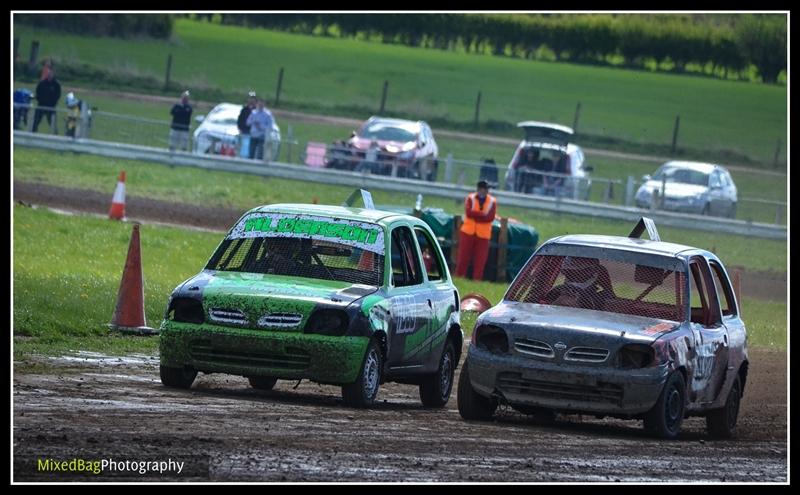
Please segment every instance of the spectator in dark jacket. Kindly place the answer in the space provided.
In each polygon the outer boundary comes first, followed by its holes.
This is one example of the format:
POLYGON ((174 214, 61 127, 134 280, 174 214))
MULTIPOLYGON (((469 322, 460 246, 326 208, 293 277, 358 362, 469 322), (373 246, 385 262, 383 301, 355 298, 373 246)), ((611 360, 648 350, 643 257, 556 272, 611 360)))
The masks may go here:
POLYGON ((178 148, 184 151, 188 151, 189 143, 189 133, 191 117, 193 109, 189 103, 189 98, 190 94, 188 90, 182 93, 180 103, 175 104, 171 109, 172 121, 169 137, 169 150, 173 151, 178 148))
POLYGON ((32 131, 36 133, 42 117, 46 117, 48 124, 54 132, 57 132, 56 127, 56 118, 55 109, 61 96, 61 88, 60 84, 55 77, 55 69, 51 67, 47 74, 47 77, 39 82, 36 88, 36 93, 37 107, 35 111, 32 131))
POLYGON ((248 119, 253 110, 256 108, 257 97, 255 91, 250 91, 248 94, 248 101, 243 107, 239 115, 237 122, 239 133, 240 156, 245 157, 249 157, 250 153, 250 135, 251 127, 248 123, 248 119))

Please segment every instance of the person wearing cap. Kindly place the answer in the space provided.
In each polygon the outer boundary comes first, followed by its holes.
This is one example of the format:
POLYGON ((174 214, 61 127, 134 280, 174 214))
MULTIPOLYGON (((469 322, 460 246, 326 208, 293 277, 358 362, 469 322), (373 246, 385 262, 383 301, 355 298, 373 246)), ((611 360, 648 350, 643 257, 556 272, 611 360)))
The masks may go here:
POLYGON ((193 110, 189 102, 190 94, 188 90, 182 93, 180 102, 175 104, 171 110, 172 120, 169 137, 169 150, 174 152, 176 148, 185 151, 189 151, 189 132, 192 112, 193 110))
POLYGON ((249 157, 250 141, 250 133, 251 127, 247 122, 250 115, 256 107, 257 99, 256 93, 251 90, 248 94, 247 102, 242 108, 238 117, 237 124, 239 131, 240 156, 247 158, 249 157))
POLYGON ((78 133, 79 121, 81 117, 83 102, 75 97, 74 92, 69 92, 66 97, 65 102, 68 109, 68 112, 66 120, 66 136, 75 138, 77 133, 79 137, 81 135, 78 133))
POLYGON ((472 280, 482 280, 489 249, 489 243, 492 232, 492 225, 496 215, 497 200, 489 192, 489 187, 486 181, 482 180, 477 183, 477 191, 469 194, 465 199, 465 217, 459 235, 458 253, 456 267, 456 276, 465 277, 471 261, 472 264, 472 280))

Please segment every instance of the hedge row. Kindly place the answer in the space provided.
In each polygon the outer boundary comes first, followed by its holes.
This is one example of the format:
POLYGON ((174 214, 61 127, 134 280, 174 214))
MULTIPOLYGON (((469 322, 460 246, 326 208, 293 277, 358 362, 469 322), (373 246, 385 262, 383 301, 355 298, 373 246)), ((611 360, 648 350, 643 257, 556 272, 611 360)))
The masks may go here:
POLYGON ((171 37, 173 26, 173 16, 166 14, 15 14, 14 22, 39 27, 87 35, 120 37, 124 38, 142 36, 164 39, 171 37))
POLYGON ((655 62, 657 68, 665 63, 678 72, 686 70, 687 65, 692 64, 711 74, 739 74, 753 64, 764 82, 774 83, 787 65, 786 48, 786 17, 782 15, 754 14, 698 15, 667 15, 595 14, 577 15, 547 14, 291 14, 224 14, 220 16, 222 23, 267 28, 309 34, 378 38, 387 43, 398 43, 410 46, 468 51, 523 58, 535 58, 542 47, 547 47, 556 59, 578 63, 611 64, 622 58, 624 65, 639 67, 655 62))

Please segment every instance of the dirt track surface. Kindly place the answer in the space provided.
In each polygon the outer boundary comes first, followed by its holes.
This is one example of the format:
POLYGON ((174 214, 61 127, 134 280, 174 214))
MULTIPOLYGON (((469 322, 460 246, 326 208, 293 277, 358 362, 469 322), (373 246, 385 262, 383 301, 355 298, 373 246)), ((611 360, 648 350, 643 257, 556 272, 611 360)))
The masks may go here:
POLYGON ((182 459, 187 462, 183 476, 128 475, 113 480, 164 480, 168 479, 274 481, 695 481, 787 481, 786 352, 751 348, 751 370, 742 405, 738 439, 717 442, 707 437, 701 417, 686 420, 679 440, 663 441, 645 437, 639 421, 602 420, 576 416, 560 416, 555 425, 545 426, 513 411, 501 412, 494 422, 463 422, 457 411, 455 390, 445 410, 422 409, 416 386, 383 384, 373 410, 359 410, 343 407, 338 388, 303 382, 294 390, 294 382, 280 381, 273 392, 254 391, 243 378, 224 375, 200 375, 191 390, 170 389, 160 385, 156 356, 108 357, 86 353, 72 358, 39 358, 14 365, 14 480, 110 480, 107 476, 66 477, 60 473, 35 473, 36 459, 182 459))
MULTIPOLYGON (((129 220, 136 220, 144 222, 153 221, 217 230, 226 232, 246 210, 203 206, 172 202, 127 195, 126 200, 126 213, 129 220)), ((107 214, 112 194, 91 190, 66 188, 39 183, 14 181, 14 200, 26 203, 89 213, 107 214)), ((768 300, 787 301, 787 279, 785 273, 758 271, 746 271, 742 268, 742 292, 744 296, 768 300)))

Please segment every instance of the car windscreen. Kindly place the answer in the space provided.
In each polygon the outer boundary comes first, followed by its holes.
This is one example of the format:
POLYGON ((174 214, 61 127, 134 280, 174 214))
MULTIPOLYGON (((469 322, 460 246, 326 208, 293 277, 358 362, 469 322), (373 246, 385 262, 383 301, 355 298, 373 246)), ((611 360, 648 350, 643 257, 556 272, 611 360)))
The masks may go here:
POLYGON ((365 139, 385 141, 406 142, 416 141, 416 133, 407 128, 381 122, 375 122, 366 125, 359 131, 359 137, 365 139))
POLYGON ((506 295, 506 300, 539 304, 570 307, 668 320, 677 322, 684 321, 686 303, 685 284, 685 273, 668 265, 640 258, 635 261, 566 255, 546 255, 536 254, 518 275, 506 295))
POLYGON ((209 115, 207 119, 209 123, 224 125, 237 125, 238 119, 238 112, 235 114, 231 112, 226 111, 224 112, 219 112, 209 115))
POLYGON ((270 213, 253 213, 242 218, 219 246, 205 268, 215 270, 271 274, 346 282, 380 287, 383 280, 384 254, 384 241, 382 228, 376 224, 318 216, 270 213))
POLYGON ((704 186, 708 186, 709 180, 709 174, 701 171, 691 169, 668 166, 664 166, 659 169, 653 177, 653 180, 660 181, 665 181, 668 183, 680 183, 704 186))

